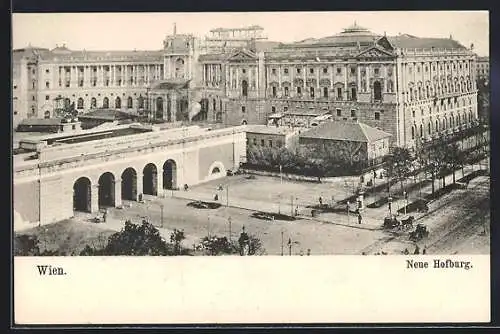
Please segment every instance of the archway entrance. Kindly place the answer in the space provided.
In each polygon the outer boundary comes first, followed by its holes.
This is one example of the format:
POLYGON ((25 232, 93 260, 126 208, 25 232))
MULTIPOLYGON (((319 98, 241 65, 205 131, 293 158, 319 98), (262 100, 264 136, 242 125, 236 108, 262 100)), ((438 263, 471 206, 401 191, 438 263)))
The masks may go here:
POLYGON ((73 210, 83 212, 91 212, 91 183, 89 179, 85 177, 81 177, 74 183, 73 190, 73 210))
POLYGON ((176 165, 175 161, 171 160, 167 160, 163 166, 163 189, 176 189, 177 187, 176 172, 176 165))
POLYGON ((136 171, 132 168, 128 168, 121 174, 122 183, 121 190, 122 188, 121 198, 124 200, 131 200, 135 201, 137 198, 137 175, 136 171))
POLYGON ((99 186, 98 199, 98 203, 99 207, 109 206, 114 207, 115 203, 115 179, 112 173, 107 172, 102 174, 98 182, 99 186))
POLYGON ((157 169, 155 165, 151 163, 147 165, 146 165, 143 171, 143 192, 144 194, 153 195, 157 196, 157 169))
POLYGON ((163 110, 164 112, 163 105, 163 99, 162 97, 158 97, 156 100, 156 118, 163 118, 163 110))

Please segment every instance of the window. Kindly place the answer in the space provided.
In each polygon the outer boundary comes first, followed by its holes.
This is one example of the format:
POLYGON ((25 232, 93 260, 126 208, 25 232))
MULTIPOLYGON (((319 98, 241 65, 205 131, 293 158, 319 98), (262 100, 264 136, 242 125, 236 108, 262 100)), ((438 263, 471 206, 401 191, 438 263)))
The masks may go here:
POLYGON ((32 96, 32 101, 35 101, 35 96, 32 96))
POLYGON ((32 84, 32 88, 35 89, 35 81, 33 81, 32 84))
POLYGON ((272 96, 275 97, 277 96, 277 91, 276 86, 273 86, 272 89, 272 96))
POLYGON ((263 139, 261 139, 261 146, 265 146, 265 140, 263 139))
POLYGON ((337 68, 337 73, 339 76, 342 72, 342 69, 341 68, 337 68))
POLYGON ((375 76, 379 75, 380 70, 377 68, 375 68, 374 71, 374 75, 377 75, 375 76))
POLYGON ((297 75, 298 74, 302 73, 301 72, 301 69, 300 68, 296 68, 297 75))
POLYGON ((287 98, 289 95, 289 87, 285 87, 284 90, 284 94, 287 98))
POLYGON ((46 101, 50 100, 50 96, 48 95, 46 95, 45 98, 46 101))
POLYGON ((329 88, 325 87, 323 89, 323 96, 324 98, 328 98, 328 89, 329 88))
POLYGON ((284 68, 284 74, 288 74, 288 70, 289 72, 288 68, 284 68))
POLYGON ((282 143, 281 140, 277 140, 277 147, 280 148, 282 147, 282 143))
POLYGON ((50 88, 50 84, 47 80, 46 84, 45 84, 47 89, 50 88))
POLYGON ((351 100, 354 101, 357 99, 356 89, 357 88, 353 87, 351 89, 351 100))
POLYGON ((356 117, 356 110, 355 109, 351 109, 351 117, 356 117))
POLYGON ((83 87, 84 82, 85 81, 81 80, 79 82, 79 87, 83 87))
POLYGON ((301 87, 297 87, 297 94, 300 95, 301 93, 301 87))
POLYGON ((379 101, 382 99, 382 90, 380 82, 376 81, 375 81, 373 85, 374 95, 374 100, 379 101))
POLYGON ((310 94, 311 98, 314 98, 314 92, 315 94, 314 90, 314 87, 310 87, 310 94))
POLYGON ((342 117, 341 113, 341 109, 337 108, 336 111, 336 115, 340 117, 341 115, 342 117))
POLYGON ((45 69, 47 70, 44 72, 48 74, 50 72, 49 69, 45 69))
POLYGON ((323 69, 323 73, 326 74, 328 73, 328 68, 326 67, 324 68, 323 69))
POLYGON ((415 110, 412 110, 412 117, 415 118, 415 110))
POLYGON ((342 99, 342 88, 338 87, 337 90, 337 99, 342 99))
POLYGON ((84 102, 83 98, 79 98, 77 102, 77 109, 83 109, 84 107, 84 102))
POLYGON ((91 102, 91 108, 96 108, 97 104, 96 102, 96 98, 92 97, 91 102))
POLYGON ((272 140, 269 140, 268 143, 269 143, 269 147, 271 147, 272 149, 273 145, 272 140))
POLYGON ((276 70, 274 67, 272 70, 272 74, 275 75, 276 75, 276 70))
POLYGON ((70 82, 68 81, 65 82, 65 87, 70 87, 70 82))
POLYGON ((420 73, 420 66, 417 66, 417 73, 420 73))
POLYGON ((272 112, 274 113, 276 110, 275 106, 272 106, 271 109, 272 112))
POLYGON ((283 110, 285 111, 283 112, 287 112, 288 111, 288 107, 286 105, 283 110))
POLYGON ((246 69, 242 69, 242 73, 245 74, 246 73, 246 69))
POLYGON ((314 72, 314 68, 310 68, 310 73, 313 74, 314 72))
POLYGON ((255 138, 253 138, 253 145, 257 145, 257 139, 255 138))
POLYGON ((415 138, 415 129, 413 125, 411 128, 411 137, 413 141, 415 138))
POLYGON ((17 89, 17 85, 13 85, 15 86, 12 88, 17 89))
POLYGON ((34 68, 32 71, 32 74, 36 74, 36 72, 34 68))
POLYGON ((247 107, 243 106, 241 108, 242 113, 245 113, 246 112, 246 108, 247 107))
POLYGON ((375 120, 380 120, 380 112, 375 112, 375 120))
POLYGON ((350 70, 352 75, 354 75, 356 72, 356 68, 355 67, 351 67, 351 69, 350 70))

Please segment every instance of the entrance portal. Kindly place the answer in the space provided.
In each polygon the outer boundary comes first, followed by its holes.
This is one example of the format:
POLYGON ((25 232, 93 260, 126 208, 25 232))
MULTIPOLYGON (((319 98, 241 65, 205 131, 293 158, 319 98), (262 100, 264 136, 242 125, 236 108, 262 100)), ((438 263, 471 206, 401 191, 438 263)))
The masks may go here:
POLYGON ((147 165, 146 165, 143 171, 143 192, 144 194, 153 195, 157 196, 157 169, 155 165, 151 163, 147 165))
POLYGON ((115 182, 114 175, 109 172, 105 172, 107 173, 102 174, 98 182, 99 186, 98 199, 98 203, 99 207, 109 206, 114 207, 115 203, 115 182))
POLYGON ((121 197, 125 200, 134 200, 134 202, 137 198, 137 176, 136 171, 132 168, 127 168, 122 174, 121 178, 122 180, 122 188, 121 186, 122 192, 121 197))
POLYGON ((163 189, 175 189, 177 188, 176 179, 176 165, 175 161, 171 160, 167 160, 163 166, 163 189))
POLYGON ((85 177, 81 177, 74 183, 73 192, 73 210, 83 212, 91 212, 91 183, 89 179, 85 177))

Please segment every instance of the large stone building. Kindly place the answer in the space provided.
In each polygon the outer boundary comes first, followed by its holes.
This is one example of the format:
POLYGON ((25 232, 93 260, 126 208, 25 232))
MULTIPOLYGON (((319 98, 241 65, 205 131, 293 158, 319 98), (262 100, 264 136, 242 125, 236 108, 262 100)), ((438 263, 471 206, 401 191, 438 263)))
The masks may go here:
POLYGON ((489 80, 490 70, 489 61, 489 57, 478 57, 476 58, 477 78, 480 79, 484 79, 489 80))
POLYGON ((476 58, 473 52, 451 38, 422 38, 404 34, 396 36, 378 35, 355 24, 335 35, 288 44, 266 41, 261 27, 256 26, 239 29, 215 29, 203 40, 193 36, 174 33, 164 40, 162 49, 154 51, 73 51, 63 45, 51 50, 33 48, 13 51, 20 60, 14 78, 15 97, 24 101, 14 106, 14 122, 27 117, 44 117, 54 110, 54 101, 60 97, 68 104, 74 102, 77 109, 82 112, 95 108, 112 108, 151 113, 152 117, 172 122, 187 120, 231 125, 248 124, 267 124, 269 115, 280 113, 294 116, 285 118, 290 126, 307 124, 318 115, 330 114, 334 120, 359 121, 392 134, 391 145, 414 146, 418 138, 429 139, 437 136, 441 133, 458 130, 477 118, 476 58))

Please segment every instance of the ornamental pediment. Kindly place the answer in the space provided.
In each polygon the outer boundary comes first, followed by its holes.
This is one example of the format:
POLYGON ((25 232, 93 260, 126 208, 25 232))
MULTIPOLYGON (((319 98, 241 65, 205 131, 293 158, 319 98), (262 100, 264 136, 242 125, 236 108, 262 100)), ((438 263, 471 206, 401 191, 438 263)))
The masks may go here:
POLYGON ((378 47, 375 46, 363 51, 357 55, 357 58, 386 58, 395 56, 393 54, 378 47))
POLYGON ((229 61, 254 61, 257 59, 256 55, 249 51, 243 50, 239 50, 228 58, 229 61))

